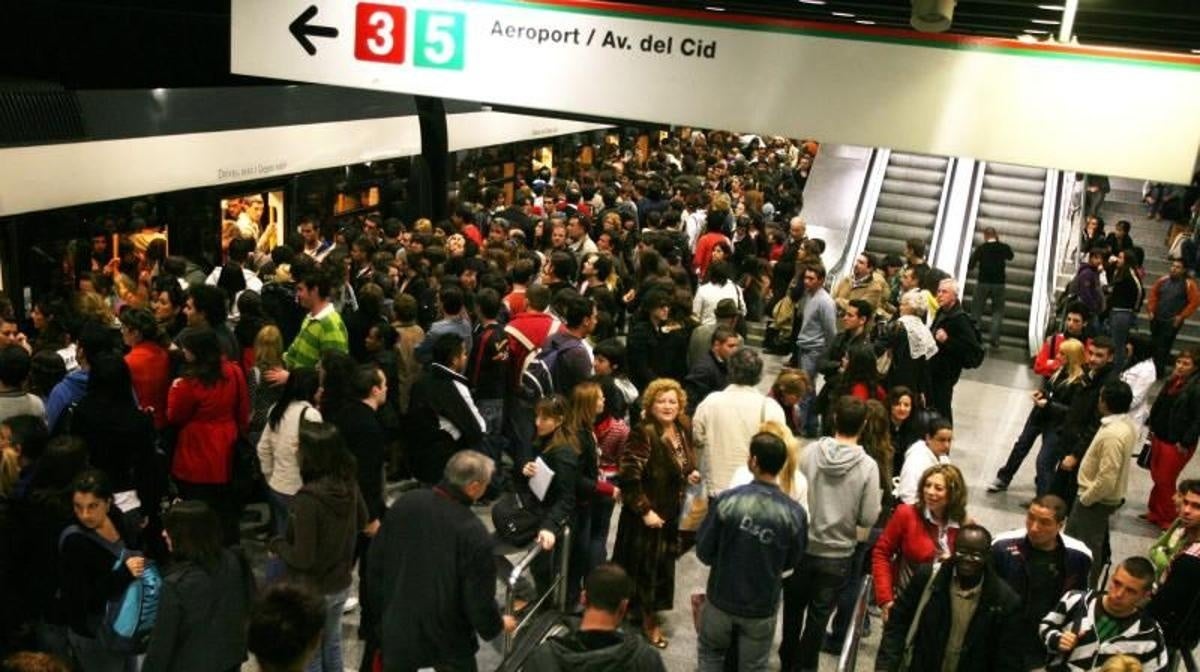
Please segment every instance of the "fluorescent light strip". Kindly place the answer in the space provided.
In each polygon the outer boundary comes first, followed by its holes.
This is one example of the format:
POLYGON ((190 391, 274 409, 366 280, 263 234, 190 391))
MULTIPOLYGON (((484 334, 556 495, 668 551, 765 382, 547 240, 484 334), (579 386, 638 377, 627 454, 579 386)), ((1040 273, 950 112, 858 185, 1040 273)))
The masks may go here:
POLYGON ((1030 35, 1047 34, 1049 33, 1049 31, 1040 29, 1025 29, 1023 32, 1030 35))
POLYGON ((722 7, 711 6, 707 6, 705 9, 709 11, 716 12, 722 12, 726 11, 726 9, 722 7))
POLYGON ((1065 7, 1061 5, 1040 4, 1036 6, 1040 9, 1050 11, 1064 11, 1065 7))
POLYGON ((852 13, 840 12, 831 12, 833 16, 845 18, 855 18, 856 15, 852 13))
POLYGON ((875 21, 869 20, 856 20, 855 22, 856 24, 865 25, 875 25, 876 23, 875 21))
POLYGON ((1033 19, 1032 23, 1043 25, 1060 25, 1060 20, 1041 19, 1033 19))
POLYGON ((817 5, 823 5, 827 4, 825 0, 799 0, 800 4, 817 5))

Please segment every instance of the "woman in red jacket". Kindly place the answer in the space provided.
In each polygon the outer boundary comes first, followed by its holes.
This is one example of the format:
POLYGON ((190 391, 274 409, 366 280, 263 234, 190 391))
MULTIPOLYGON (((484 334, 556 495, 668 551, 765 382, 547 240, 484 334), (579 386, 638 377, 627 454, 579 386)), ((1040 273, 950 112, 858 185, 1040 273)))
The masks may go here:
POLYGON ((152 414, 155 429, 161 431, 167 424, 167 395, 171 385, 169 352, 158 342, 160 334, 157 322, 149 310, 142 308, 131 308, 122 312, 120 317, 121 333, 124 342, 130 349, 123 359, 129 368, 138 406, 143 410, 152 414))
POLYGON ((221 516, 225 543, 232 544, 238 540, 238 512, 229 486, 232 479, 232 453, 238 436, 248 428, 250 405, 245 379, 238 366, 222 358, 216 334, 210 329, 185 330, 180 342, 185 362, 181 377, 175 380, 168 393, 167 407, 168 423, 179 429, 171 467, 171 474, 176 483, 181 498, 205 501, 221 516))
POLYGON ((899 504, 876 543, 872 553, 872 574, 876 595, 876 602, 882 610, 885 622, 897 595, 902 591, 918 566, 949 557, 953 553, 959 526, 966 523, 966 485, 960 470, 951 464, 938 464, 927 469, 922 476, 920 484, 921 500, 915 505, 899 504))

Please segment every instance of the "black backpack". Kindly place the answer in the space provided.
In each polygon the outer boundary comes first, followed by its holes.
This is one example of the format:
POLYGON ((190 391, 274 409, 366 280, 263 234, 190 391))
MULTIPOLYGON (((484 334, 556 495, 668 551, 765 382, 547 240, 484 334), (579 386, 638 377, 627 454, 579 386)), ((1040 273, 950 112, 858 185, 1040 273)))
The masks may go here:
POLYGON ((973 347, 967 349, 963 357, 962 365, 964 369, 975 369, 982 365, 985 358, 986 351, 983 345, 984 341, 983 336, 978 323, 972 316, 964 312, 963 314, 969 322, 974 334, 974 340, 973 347))

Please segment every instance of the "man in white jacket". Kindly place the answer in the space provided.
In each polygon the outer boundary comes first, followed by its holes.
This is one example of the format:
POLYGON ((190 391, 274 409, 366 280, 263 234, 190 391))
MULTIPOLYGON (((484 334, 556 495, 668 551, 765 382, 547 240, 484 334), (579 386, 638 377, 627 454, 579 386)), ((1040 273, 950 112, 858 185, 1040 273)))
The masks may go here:
POLYGON ((693 422, 694 441, 701 457, 701 470, 709 496, 714 496, 729 486, 733 475, 748 460, 751 438, 758 432, 762 422, 771 421, 785 424, 784 412, 776 401, 767 397, 756 388, 762 377, 763 363, 758 353, 750 347, 740 347, 727 360, 728 386, 723 390, 711 393, 698 405, 693 422))

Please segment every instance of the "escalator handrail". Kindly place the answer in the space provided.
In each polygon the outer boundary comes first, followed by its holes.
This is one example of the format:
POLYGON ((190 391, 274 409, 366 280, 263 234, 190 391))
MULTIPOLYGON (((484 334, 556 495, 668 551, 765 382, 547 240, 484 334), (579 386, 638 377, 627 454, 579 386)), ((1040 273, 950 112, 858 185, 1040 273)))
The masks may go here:
POLYGON ((830 268, 828 275, 831 286, 836 284, 837 279, 848 269, 852 269, 853 263, 849 261, 856 258, 865 248, 879 199, 891 151, 885 148, 872 148, 866 178, 860 191, 853 221, 850 223, 851 229, 841 254, 837 260, 830 268))
MULTIPOLYGON (((558 550, 560 562, 559 572, 548 587, 525 610, 524 615, 520 617, 514 632, 504 634, 503 651, 506 660, 512 652, 516 637, 532 620, 546 602, 552 599, 555 606, 561 613, 565 608, 571 537, 571 526, 564 526, 554 548, 558 550)), ((554 551, 544 551, 536 539, 524 553, 505 579, 505 615, 516 616, 514 589, 521 576, 541 553, 554 551)))
POLYGON ((868 613, 868 603, 873 590, 873 584, 872 577, 868 574, 865 578, 858 594, 853 615, 853 626, 846 636, 839 656, 837 668, 838 672, 853 672, 857 665, 857 658, 868 613))

